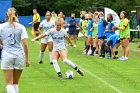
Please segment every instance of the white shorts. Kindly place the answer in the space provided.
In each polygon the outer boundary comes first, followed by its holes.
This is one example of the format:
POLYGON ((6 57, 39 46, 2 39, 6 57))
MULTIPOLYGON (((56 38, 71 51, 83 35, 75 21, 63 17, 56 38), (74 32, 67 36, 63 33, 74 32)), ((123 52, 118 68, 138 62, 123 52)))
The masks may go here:
POLYGON ((48 37, 50 38, 43 38, 41 39, 41 43, 47 44, 49 42, 53 42, 52 37, 48 37))
POLYGON ((25 61, 24 59, 24 55, 21 55, 17 58, 13 58, 9 55, 5 56, 7 57, 2 57, 1 62, 1 69, 6 70, 19 69, 24 69, 24 65, 25 61))

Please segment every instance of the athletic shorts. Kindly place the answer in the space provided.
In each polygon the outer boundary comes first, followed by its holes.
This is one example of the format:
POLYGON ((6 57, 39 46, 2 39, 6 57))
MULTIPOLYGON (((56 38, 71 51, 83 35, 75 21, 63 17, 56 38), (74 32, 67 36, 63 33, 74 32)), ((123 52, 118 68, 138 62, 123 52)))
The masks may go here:
POLYGON ((43 38, 41 39, 41 43, 47 44, 49 42, 53 42, 52 37, 50 36, 47 38, 43 38))
POLYGON ((72 35, 76 35, 76 31, 69 31, 69 34, 72 35))
POLYGON ((40 22, 38 22, 34 24, 34 30, 37 31, 38 31, 38 28, 40 24, 40 22))
POLYGON ((5 52, 2 54, 1 65, 1 69, 6 70, 20 69, 24 69, 24 65, 25 61, 24 58, 24 54, 17 57, 18 58, 12 58, 14 57, 10 54, 5 52), (6 57, 5 58, 5 56, 6 56, 6 57))
POLYGON ((106 38, 106 36, 101 36, 103 37, 98 37, 99 40, 105 40, 106 38))

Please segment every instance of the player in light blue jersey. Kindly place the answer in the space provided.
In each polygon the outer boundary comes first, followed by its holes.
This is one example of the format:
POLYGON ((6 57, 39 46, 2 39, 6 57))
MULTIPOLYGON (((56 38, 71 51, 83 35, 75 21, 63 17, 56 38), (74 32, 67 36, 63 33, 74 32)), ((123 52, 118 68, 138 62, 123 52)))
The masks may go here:
POLYGON ((111 35, 107 40, 107 44, 110 49, 111 53, 110 52, 110 57, 113 55, 112 59, 113 58, 114 59, 118 59, 118 48, 120 45, 120 39, 118 34, 113 34, 115 35, 111 35))
MULTIPOLYGON (((47 36, 41 39, 41 46, 40 55, 40 59, 39 64, 42 64, 43 63, 42 59, 43 60, 45 49, 46 51, 47 44, 48 46, 49 53, 50 59, 50 64, 52 64, 52 52, 53 44, 52 37, 51 36, 47 36)), ((49 11, 47 11, 45 17, 47 18, 45 19, 40 23, 39 27, 39 31, 40 33, 43 28, 43 33, 47 32, 49 29, 54 28, 55 24, 56 23, 52 20, 51 19, 51 12, 49 11)))
POLYGON ((26 30, 24 26, 18 23, 18 19, 16 15, 16 11, 15 8, 9 8, 7 12, 7 14, 8 22, 3 23, 1 28, 0 31, 0 39, 2 42, 2 50, 1 67, 2 71, 3 69, 5 81, 6 83, 7 93, 18 93, 18 85, 19 79, 23 70, 24 66, 24 55, 26 59, 26 66, 29 66, 28 55, 28 49, 27 40, 28 36, 26 30), (21 44, 22 41, 22 45, 21 44), (23 45, 23 47, 21 46, 23 45), (24 54, 25 52, 25 56, 24 54))
POLYGON ((67 59, 67 53, 65 40, 66 38, 71 45, 73 44, 71 42, 67 35, 66 31, 62 28, 61 29, 61 24, 63 24, 59 21, 56 22, 56 27, 51 29, 48 31, 33 39, 32 42, 36 41, 37 40, 46 36, 51 35, 53 40, 53 47, 52 56, 52 60, 54 68, 58 75, 58 77, 62 77, 62 75, 60 69, 60 68, 57 61, 58 61, 59 57, 62 58, 63 62, 73 68, 82 76, 84 75, 82 71, 78 69, 78 67, 71 61, 67 59))

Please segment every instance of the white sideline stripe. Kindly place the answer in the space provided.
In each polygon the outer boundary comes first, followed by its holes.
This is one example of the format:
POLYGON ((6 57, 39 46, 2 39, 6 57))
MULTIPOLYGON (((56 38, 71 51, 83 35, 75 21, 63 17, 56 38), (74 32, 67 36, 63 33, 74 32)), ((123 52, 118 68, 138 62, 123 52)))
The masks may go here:
MULTIPOLYGON (((118 93, 123 93, 123 92, 119 90, 119 89, 105 81, 105 80, 96 75, 85 69, 78 65, 77 66, 79 67, 89 74, 90 75, 100 81, 114 90, 118 93)), ((33 42, 40 45, 40 43, 36 41, 37 42, 33 42)), ((33 39, 29 37, 28 37, 31 41, 33 39)))
POLYGON ((89 74, 90 75, 100 81, 114 90, 118 93, 124 93, 116 87, 112 85, 103 79, 93 73, 92 73, 89 71, 85 69, 78 65, 77 66, 79 67, 89 74))

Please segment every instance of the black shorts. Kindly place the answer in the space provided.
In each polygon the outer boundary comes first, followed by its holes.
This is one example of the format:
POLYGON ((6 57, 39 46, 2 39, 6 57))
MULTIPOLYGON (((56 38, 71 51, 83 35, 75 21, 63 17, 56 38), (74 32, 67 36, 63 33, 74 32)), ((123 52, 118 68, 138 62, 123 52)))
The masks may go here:
POLYGON ((106 36, 101 36, 103 37, 98 37, 99 40, 105 40, 106 38, 106 36))
POLYGON ((40 22, 38 22, 34 24, 34 30, 37 31, 38 31, 38 28, 40 24, 40 22))

